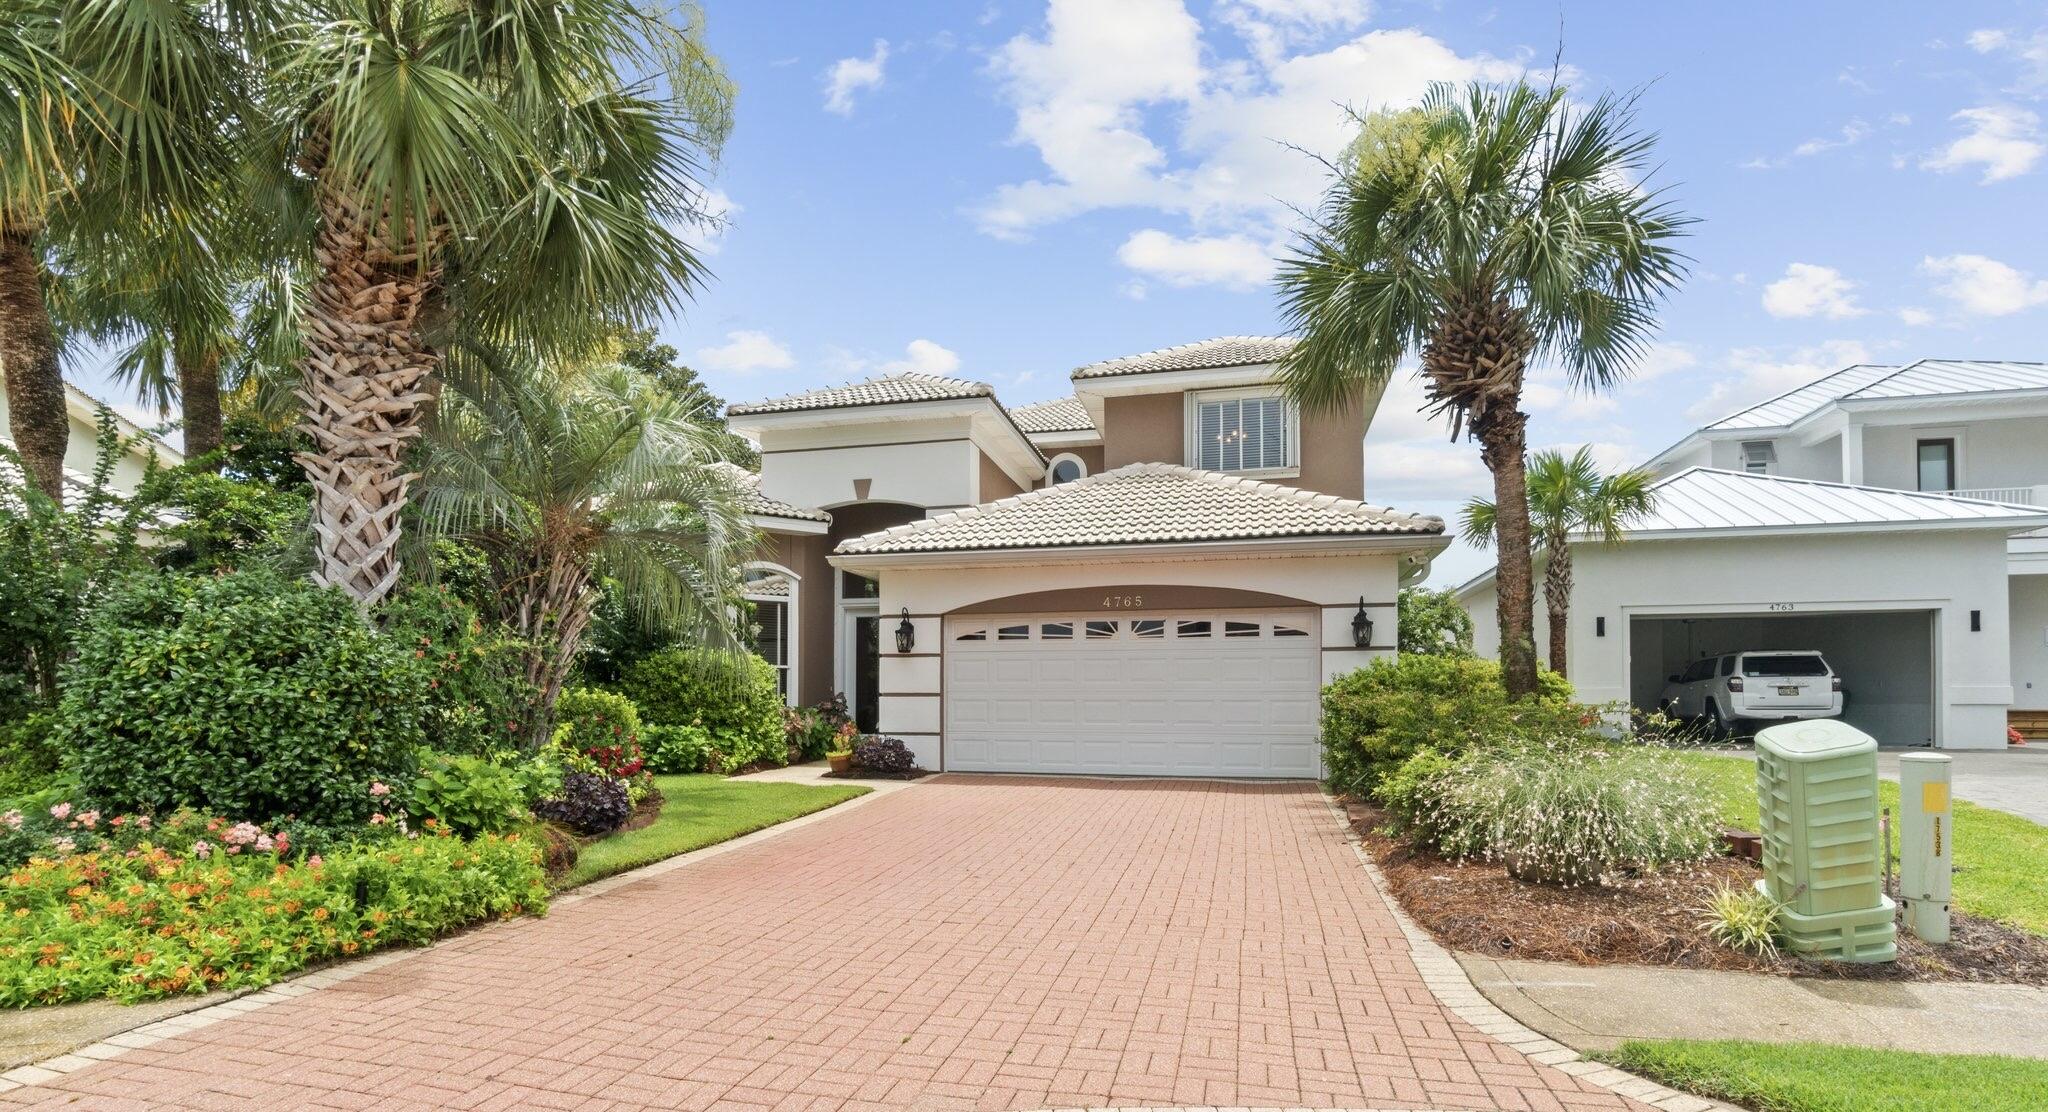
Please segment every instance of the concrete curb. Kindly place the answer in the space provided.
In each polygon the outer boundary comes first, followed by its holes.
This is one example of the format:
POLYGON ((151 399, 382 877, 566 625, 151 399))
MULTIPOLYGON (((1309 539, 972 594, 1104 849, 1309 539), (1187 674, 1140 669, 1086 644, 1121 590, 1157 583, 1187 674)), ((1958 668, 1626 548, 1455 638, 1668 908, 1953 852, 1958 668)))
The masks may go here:
POLYGON ((1381 900, 1387 906, 1408 941, 1411 957, 1426 987, 1451 1012, 1470 1025, 1538 1063, 1667 1112, 1746 1112, 1741 1108, 1673 1090, 1605 1064, 1586 1059, 1576 1051, 1521 1024, 1488 1000, 1472 983, 1454 957, 1408 916, 1395 897, 1339 802, 1326 791, 1322 795, 1381 900))
MULTIPOLYGON (((453 938, 467 938, 472 932, 468 931, 421 946, 385 951, 292 976, 259 990, 247 990, 219 1002, 129 1029, 63 1054, 0 1072, 0 1092, 52 1082, 68 1074, 230 1018, 253 1012, 428 953, 453 938)), ((873 790, 822 809, 754 832, 590 882, 550 901, 550 911, 573 905, 699 861, 761 842, 892 793, 873 790)), ((904 781, 898 787, 912 787, 916 781, 904 781)), ((475 929, 489 930, 489 922, 475 929)))

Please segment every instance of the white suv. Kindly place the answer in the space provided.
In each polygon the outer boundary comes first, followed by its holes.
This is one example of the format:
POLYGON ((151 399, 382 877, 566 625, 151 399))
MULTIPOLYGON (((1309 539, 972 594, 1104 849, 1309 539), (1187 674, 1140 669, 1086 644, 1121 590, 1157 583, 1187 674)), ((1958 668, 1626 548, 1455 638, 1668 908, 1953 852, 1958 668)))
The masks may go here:
POLYGON ((1726 736, 1738 722, 1838 717, 1843 707, 1842 681, 1818 651, 1782 650, 1745 652, 1709 657, 1695 662, 1681 674, 1672 676, 1660 695, 1659 707, 1667 716, 1684 720, 1705 720, 1716 736, 1726 736))

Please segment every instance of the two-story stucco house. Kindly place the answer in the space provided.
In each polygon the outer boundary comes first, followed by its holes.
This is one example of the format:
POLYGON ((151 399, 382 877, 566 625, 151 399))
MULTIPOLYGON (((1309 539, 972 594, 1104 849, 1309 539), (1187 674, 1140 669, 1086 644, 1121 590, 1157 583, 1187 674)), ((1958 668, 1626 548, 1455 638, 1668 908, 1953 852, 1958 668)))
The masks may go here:
POLYGON ((934 770, 1280 777, 1318 776, 1318 688, 1330 677, 1394 649, 1398 586, 1419 579, 1446 542, 1441 520, 1364 503, 1363 442, 1376 396, 1331 413, 1302 413, 1278 393, 1272 376, 1289 340, 1234 336, 1096 363, 1072 372, 1073 397, 1008 410, 985 383, 907 373, 730 407, 731 427, 758 443, 763 463, 748 485, 749 508, 767 547, 748 574, 763 633, 760 652, 779 668, 791 702, 812 702, 843 691, 861 728, 902 738, 934 770))
MULTIPOLYGON (((1576 544, 1568 648, 1571 679, 1583 698, 1652 708, 1667 677, 1704 656, 1754 649, 1821 649, 1844 680, 1844 718, 1887 745, 2003 748, 2010 713, 2048 708, 2048 537, 2034 534, 2048 524, 2048 363, 1927 360, 1904 366, 1854 366, 1698 429, 1645 465, 1657 475, 1658 508, 1619 545, 1576 544)), ((1498 647, 1491 573, 1459 588, 1485 652, 1498 647)), ((1548 643, 1539 608, 1537 644, 1548 643)))

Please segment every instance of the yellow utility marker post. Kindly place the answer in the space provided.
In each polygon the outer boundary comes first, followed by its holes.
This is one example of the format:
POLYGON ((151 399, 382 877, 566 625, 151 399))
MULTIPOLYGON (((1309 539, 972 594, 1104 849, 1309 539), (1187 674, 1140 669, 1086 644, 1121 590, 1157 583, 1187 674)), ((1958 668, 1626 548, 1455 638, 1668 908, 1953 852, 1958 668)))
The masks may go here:
POLYGON ((1929 942, 1941 943, 1949 941, 1952 858, 1951 757, 1931 753, 1900 756, 1901 805, 1900 894, 1907 931, 1929 942))

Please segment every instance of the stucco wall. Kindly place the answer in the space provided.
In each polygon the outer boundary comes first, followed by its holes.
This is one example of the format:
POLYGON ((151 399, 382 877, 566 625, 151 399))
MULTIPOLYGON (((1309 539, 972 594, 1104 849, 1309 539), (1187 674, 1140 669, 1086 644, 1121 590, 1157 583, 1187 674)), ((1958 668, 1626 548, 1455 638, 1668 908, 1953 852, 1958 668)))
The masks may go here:
POLYGON ((1021 493, 1024 489, 1010 478, 996 462, 977 449, 975 453, 978 465, 978 485, 976 503, 984 503, 1021 493))
POLYGON ((2014 690, 2014 706, 2021 709, 2038 710, 2048 709, 2048 575, 2014 575, 2009 578, 2009 591, 2011 603, 2010 636, 2011 677, 2014 690))
MULTIPOLYGON (((1956 748, 2003 748, 2006 708, 2013 698, 2005 537, 1995 529, 1970 531, 1630 542, 1616 547, 1577 547, 1569 645, 1571 678, 1582 699, 1595 703, 1629 699, 1628 630, 1631 616, 1754 613, 1802 614, 1832 610, 1935 610, 1936 744, 1956 748), (1982 630, 1970 632, 1970 611, 1980 611, 1982 630), (1595 636, 1596 618, 1607 617, 1607 637, 1595 636)), ((1475 623, 1475 649, 1497 656, 1498 634, 1490 585, 1465 601, 1475 623)), ((1548 642, 1539 594, 1536 637, 1539 648, 1548 642)))
POLYGON ((1959 488, 2003 487, 2048 483, 2048 424, 2038 418, 1979 421, 1961 424, 1880 427, 1868 426, 1863 431, 1865 483, 1902 489, 1917 489, 1916 440, 1957 438, 1959 451, 1957 484, 1959 488))
MULTIPOLYGON (((1106 397, 1104 401, 1103 464, 1107 469, 1140 462, 1187 463, 1186 436, 1187 423, 1186 392, 1106 397)), ((1334 411, 1303 413, 1301 422, 1300 468, 1297 475, 1274 479, 1286 485, 1354 499, 1364 498, 1363 444, 1366 432, 1366 405, 1358 402, 1334 411)))
POLYGON ((833 600, 832 577, 835 572, 826 559, 831 541, 824 535, 764 534, 759 560, 780 566, 797 576, 794 625, 796 636, 796 698, 799 703, 815 703, 829 697, 833 690, 833 600))
POLYGON ((889 427, 889 443, 860 443, 875 436, 874 428, 855 425, 788 431, 765 437, 762 445, 761 490, 767 496, 799 506, 829 508, 862 499, 896 502, 928 507, 956 507, 974 504, 982 452, 969 440, 969 421, 961 419, 901 422, 889 427))
POLYGON ((881 614, 894 615, 908 609, 916 633, 914 653, 905 656, 886 643, 881 658, 880 730, 907 741, 925 768, 943 768, 943 615, 973 603, 1028 592, 1083 587, 1105 587, 1105 594, 1134 584, 1204 586, 1266 592, 1311 604, 1320 612, 1324 681, 1390 652, 1397 641, 1396 615, 1397 567, 1395 556, 1279 556, 1252 559, 1099 559, 1081 562, 975 568, 894 569, 881 573, 881 614), (1351 645, 1350 622, 1361 594, 1375 623, 1374 649, 1361 651, 1351 645))

